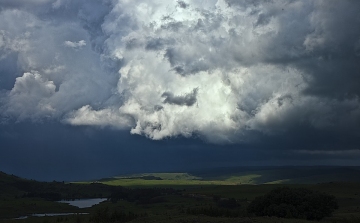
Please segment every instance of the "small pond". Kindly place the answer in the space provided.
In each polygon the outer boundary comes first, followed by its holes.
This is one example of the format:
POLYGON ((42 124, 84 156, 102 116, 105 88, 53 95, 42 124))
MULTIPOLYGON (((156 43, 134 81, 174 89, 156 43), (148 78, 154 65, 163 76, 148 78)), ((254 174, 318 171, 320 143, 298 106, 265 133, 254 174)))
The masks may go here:
MULTIPOLYGON (((62 203, 66 203, 70 205, 75 206, 79 208, 88 208, 107 200, 106 198, 96 198, 92 199, 82 199, 70 201, 65 200, 59 201, 58 202, 62 203)), ((90 214, 88 213, 47 213, 43 214, 34 214, 27 216, 23 216, 15 219, 19 220, 20 219, 26 219, 29 217, 34 217, 59 216, 63 216, 81 214, 79 215, 90 214)))
POLYGON ((87 199, 71 200, 67 200, 57 201, 61 203, 66 203, 70 205, 75 206, 79 208, 85 208, 92 207, 92 206, 100 203, 107 200, 106 198, 96 198, 92 199, 87 199))
POLYGON ((16 218, 14 219, 16 220, 27 219, 29 217, 44 217, 48 216, 50 217, 57 216, 61 216, 78 215, 86 215, 90 213, 47 213, 45 214, 33 214, 28 216, 24 216, 16 218))
MULTIPOLYGON (((58 202, 67 204, 80 208, 88 208, 107 200, 106 198, 94 198, 90 199, 82 199, 70 201, 63 200, 58 202)), ((24 216, 14 219, 25 219, 29 217, 43 217, 50 216, 48 217, 57 216, 61 216, 81 214, 90 214, 88 213, 46 213, 44 214, 33 214, 28 216, 24 216)))

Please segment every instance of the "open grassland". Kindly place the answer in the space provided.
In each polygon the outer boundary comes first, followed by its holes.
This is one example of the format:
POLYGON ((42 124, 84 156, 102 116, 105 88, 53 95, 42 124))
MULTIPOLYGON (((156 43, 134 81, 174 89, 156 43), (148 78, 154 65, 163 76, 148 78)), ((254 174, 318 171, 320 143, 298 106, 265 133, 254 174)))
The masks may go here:
POLYGON ((112 179, 112 180, 101 182, 104 184, 114 186, 135 187, 133 188, 140 187, 165 187, 180 188, 184 188, 194 186, 198 186, 205 185, 203 186, 212 185, 234 185, 237 183, 222 181, 212 181, 190 180, 152 180, 132 179, 112 179))
POLYGON ((227 168, 223 168, 211 170, 193 172, 192 174, 204 180, 213 180, 228 181, 232 179, 242 184, 264 184, 268 183, 295 184, 310 184, 332 182, 360 182, 360 171, 359 167, 329 167, 325 166, 311 167, 303 167, 292 166, 288 167, 247 167, 227 168))
MULTIPOLYGON (((96 181, 106 185, 116 186, 131 187, 162 187, 183 188, 203 186, 226 185, 255 184, 256 180, 261 175, 255 174, 251 174, 243 173, 242 175, 234 176, 225 176, 210 178, 206 179, 201 177, 192 175, 188 173, 148 173, 144 174, 139 174, 120 176, 115 177, 111 178, 106 178, 96 181)), ((75 183, 87 184, 94 183, 92 182, 77 182, 75 183)))
MULTIPOLYGON (((202 185, 200 186, 217 185, 238 185, 249 184, 253 185, 262 184, 311 184, 331 182, 345 182, 349 181, 356 182, 360 182, 360 171, 358 167, 289 167, 285 168, 277 167, 272 167, 270 168, 245 168, 223 169, 211 171, 211 170, 201 172, 201 171, 190 173, 150 173, 119 176, 98 180, 103 184, 115 186, 134 187, 163 187, 174 186, 178 188, 202 185)), ((92 183, 90 182, 81 182, 84 183, 92 183)))
POLYGON ((146 180, 152 179, 157 180, 155 179, 170 180, 199 180, 202 178, 190 174, 188 173, 178 173, 174 172, 176 173, 147 173, 137 174, 127 175, 115 177, 115 178, 122 179, 148 179, 146 180))

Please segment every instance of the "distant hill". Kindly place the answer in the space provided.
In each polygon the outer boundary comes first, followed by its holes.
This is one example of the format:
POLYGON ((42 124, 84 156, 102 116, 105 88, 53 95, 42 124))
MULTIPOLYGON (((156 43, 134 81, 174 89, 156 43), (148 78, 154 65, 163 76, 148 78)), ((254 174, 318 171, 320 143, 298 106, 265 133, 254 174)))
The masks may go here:
POLYGON ((18 187, 19 183, 21 184, 23 182, 27 182, 28 180, 23 179, 19 177, 12 175, 10 175, 0 171, 0 189, 1 187, 0 194, 0 198, 12 197, 21 195, 25 193, 26 192, 18 187))
POLYGON ((120 179, 136 179, 155 180, 197 180, 202 178, 195 176, 188 173, 180 173, 174 172, 176 173, 144 173, 138 174, 124 175, 118 176, 111 178, 106 178, 109 179, 115 179, 113 178, 120 179))
POLYGON ((246 180, 250 184, 286 183, 287 184, 308 184, 332 182, 360 182, 360 167, 334 166, 286 166, 282 167, 245 167, 223 168, 201 171, 194 171, 192 174, 207 180, 230 180, 234 181, 239 180, 239 181, 246 180))
POLYGON ((51 201, 55 201, 63 199, 97 198, 111 195, 112 187, 106 185, 100 184, 76 184, 60 182, 52 181, 54 182, 41 182, 33 180, 29 180, 25 179, 12 175, 7 174, 3 172, 0 172, 0 199, 15 198, 40 198, 51 201))
POLYGON ((10 183, 15 182, 19 180, 25 180, 21 178, 14 175, 10 175, 5 173, 1 171, 0 172, 0 184, 5 183, 10 183))
POLYGON ((135 186, 138 184, 151 186, 162 185, 198 185, 217 185, 262 184, 310 184, 334 182, 360 182, 360 167, 316 166, 286 166, 284 167, 235 167, 217 168, 193 171, 186 173, 146 173, 129 175, 117 176, 112 178, 108 178, 100 180, 103 183, 112 185, 135 186))

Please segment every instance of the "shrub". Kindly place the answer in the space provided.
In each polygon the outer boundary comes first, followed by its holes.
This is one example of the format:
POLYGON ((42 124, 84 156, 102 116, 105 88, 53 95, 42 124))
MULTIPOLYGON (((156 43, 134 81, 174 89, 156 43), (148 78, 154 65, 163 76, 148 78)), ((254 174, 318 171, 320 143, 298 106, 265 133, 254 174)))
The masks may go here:
POLYGON ((338 208, 337 202, 334 196, 328 195, 324 193, 319 192, 301 188, 294 188, 282 187, 271 191, 265 195, 255 198, 249 205, 247 209, 249 213, 252 213, 258 216, 275 216, 283 218, 297 218, 311 220, 320 220, 325 217, 330 216, 334 210, 338 208))
POLYGON ((216 203, 218 207, 233 209, 239 206, 237 202, 234 198, 231 198, 227 199, 219 199, 216 203))
POLYGON ((101 223, 109 223, 116 222, 118 223, 131 221, 137 218, 139 216, 138 215, 132 212, 124 213, 126 212, 116 211, 110 212, 108 207, 105 208, 97 210, 97 212, 90 217, 90 222, 101 223))
POLYGON ((242 216, 239 210, 229 210, 229 209, 213 207, 212 206, 210 207, 192 208, 188 208, 186 211, 187 214, 194 215, 204 215, 212 217, 229 217, 234 218, 242 216))

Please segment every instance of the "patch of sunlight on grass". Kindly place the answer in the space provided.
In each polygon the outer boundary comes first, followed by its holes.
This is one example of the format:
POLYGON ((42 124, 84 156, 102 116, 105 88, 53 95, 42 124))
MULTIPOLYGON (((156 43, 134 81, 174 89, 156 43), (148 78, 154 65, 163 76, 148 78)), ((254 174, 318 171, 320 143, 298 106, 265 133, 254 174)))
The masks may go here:
POLYGON ((135 178, 139 178, 149 176, 158 177, 164 180, 199 180, 202 178, 200 177, 194 176, 187 173, 145 173, 141 174, 133 174, 131 175, 117 176, 113 178, 120 179, 135 178))
POLYGON ((264 183, 266 184, 286 184, 290 182, 292 180, 288 179, 281 179, 283 180, 279 180, 268 182, 264 183))
POLYGON ((255 174, 248 174, 250 175, 236 176, 232 176, 226 179, 224 181, 231 182, 238 184, 256 184, 256 179, 261 177, 261 175, 255 174))
POLYGON ((135 187, 155 187, 153 186, 160 187, 168 186, 170 187, 177 186, 182 187, 180 186, 184 186, 215 185, 237 185, 233 182, 223 181, 213 181, 191 180, 153 180, 133 179, 116 179, 114 180, 101 182, 104 184, 116 186, 135 187))

